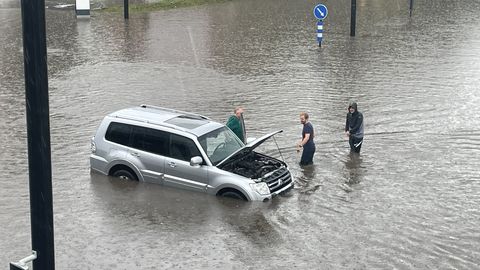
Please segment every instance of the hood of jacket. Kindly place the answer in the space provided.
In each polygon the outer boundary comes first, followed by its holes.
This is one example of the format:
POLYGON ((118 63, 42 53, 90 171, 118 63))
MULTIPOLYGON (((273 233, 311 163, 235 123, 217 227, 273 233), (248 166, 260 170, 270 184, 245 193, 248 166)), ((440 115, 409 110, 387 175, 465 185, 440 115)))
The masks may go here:
POLYGON ((355 111, 356 113, 358 111, 357 107, 357 103, 355 102, 350 102, 348 109, 353 108, 355 111))

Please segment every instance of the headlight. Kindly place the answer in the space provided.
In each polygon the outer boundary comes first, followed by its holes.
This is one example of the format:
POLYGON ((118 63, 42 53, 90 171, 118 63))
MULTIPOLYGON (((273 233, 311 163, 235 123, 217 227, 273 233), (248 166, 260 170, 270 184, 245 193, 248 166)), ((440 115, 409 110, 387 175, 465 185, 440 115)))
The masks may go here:
POLYGON ((270 191, 266 183, 264 182, 260 182, 258 183, 251 183, 250 185, 252 188, 254 190, 261 195, 269 195, 270 193, 270 191))

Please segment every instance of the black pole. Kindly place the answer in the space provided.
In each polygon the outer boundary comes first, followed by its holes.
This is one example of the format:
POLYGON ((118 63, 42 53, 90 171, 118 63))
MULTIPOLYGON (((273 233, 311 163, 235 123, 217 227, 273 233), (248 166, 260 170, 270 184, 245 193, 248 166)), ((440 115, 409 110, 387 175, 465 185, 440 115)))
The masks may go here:
POLYGON ((37 257, 33 262, 33 269, 51 270, 55 269, 54 258, 54 236, 52 188, 51 157, 49 115, 48 84, 45 17, 45 0, 21 0, 21 7, 23 35, 24 68, 26 96, 26 111, 28 146, 29 179, 30 201, 32 250, 37 251, 37 257))
POLYGON ((124 0, 124 19, 129 19, 129 0, 124 0))
POLYGON ((410 14, 410 18, 412 16, 413 8, 413 0, 410 0, 410 9, 409 7, 410 14))
POLYGON ((355 36, 356 26, 356 0, 351 0, 351 19, 350 36, 355 36))

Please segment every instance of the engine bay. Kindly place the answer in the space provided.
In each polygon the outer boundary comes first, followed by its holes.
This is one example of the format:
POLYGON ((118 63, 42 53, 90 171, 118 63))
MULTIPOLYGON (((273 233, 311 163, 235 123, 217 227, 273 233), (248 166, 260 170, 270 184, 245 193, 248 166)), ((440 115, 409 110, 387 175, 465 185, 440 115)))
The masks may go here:
POLYGON ((272 172, 286 165, 284 163, 274 158, 270 157, 251 151, 250 153, 238 159, 232 161, 225 165, 221 167, 221 169, 243 176, 248 178, 255 179, 263 177, 266 173, 272 172))

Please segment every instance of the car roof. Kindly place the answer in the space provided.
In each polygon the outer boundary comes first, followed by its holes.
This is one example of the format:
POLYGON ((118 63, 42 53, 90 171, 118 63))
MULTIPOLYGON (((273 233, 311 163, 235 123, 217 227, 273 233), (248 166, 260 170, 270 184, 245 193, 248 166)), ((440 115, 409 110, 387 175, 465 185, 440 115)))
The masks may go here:
POLYGON ((203 115, 187 112, 172 109, 149 105, 141 105, 141 106, 122 109, 109 114, 110 117, 126 119, 161 126, 167 127, 187 132, 199 136, 221 127, 224 125, 211 120, 203 115))

